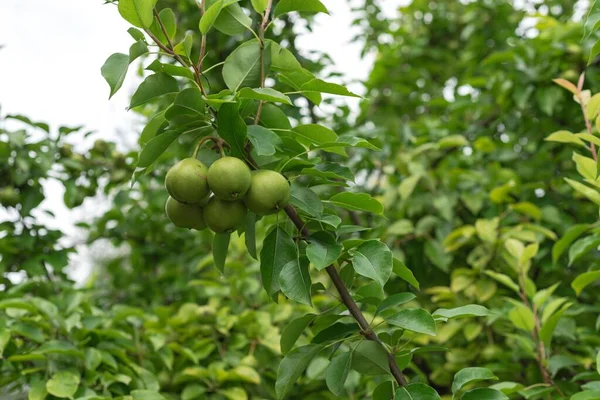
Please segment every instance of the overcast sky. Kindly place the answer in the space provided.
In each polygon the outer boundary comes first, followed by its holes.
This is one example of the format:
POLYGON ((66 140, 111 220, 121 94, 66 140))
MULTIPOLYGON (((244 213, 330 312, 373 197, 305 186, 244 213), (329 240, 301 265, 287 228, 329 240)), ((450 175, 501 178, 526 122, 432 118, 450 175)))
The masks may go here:
MULTIPOLYGON (((108 100, 109 88, 100 73, 100 68, 108 56, 116 52, 127 53, 132 39, 127 32, 129 26, 119 15, 114 5, 104 5, 102 0, 0 0, 0 45, 5 46, 0 49, 0 105, 2 114, 15 113, 23 114, 34 120, 48 122, 55 130, 61 125, 82 125, 97 132, 89 141, 99 138, 116 140, 123 145, 135 145, 139 128, 132 127, 132 114, 125 111, 129 96, 136 87, 135 78, 130 74, 123 87, 112 99, 108 100)), ((317 49, 328 53, 335 63, 335 70, 342 73, 345 80, 362 80, 368 76, 373 58, 360 59, 360 45, 348 43, 357 30, 350 26, 352 19, 349 2, 356 4, 357 0, 322 0, 332 15, 319 15, 312 33, 304 35, 297 42, 300 49, 306 51, 317 49)), ((51 226, 75 235, 73 222, 93 210, 101 213, 96 204, 84 203, 84 207, 74 214, 68 211, 62 204, 63 188, 58 184, 48 183, 45 187, 47 199, 42 205, 57 214, 55 221, 45 221, 51 226)), ((398 5, 407 0, 382 0, 386 13, 395 14, 398 5)), ((352 89, 360 92, 360 86, 352 85, 352 89)), ((82 277, 88 274, 81 271, 82 277)))

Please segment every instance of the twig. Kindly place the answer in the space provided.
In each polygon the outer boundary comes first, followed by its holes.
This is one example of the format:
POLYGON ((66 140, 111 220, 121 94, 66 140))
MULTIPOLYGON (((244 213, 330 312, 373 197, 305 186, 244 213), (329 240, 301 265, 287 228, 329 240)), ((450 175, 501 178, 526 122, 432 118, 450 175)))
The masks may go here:
MULTIPOLYGON (((581 107, 587 131, 588 134, 593 135, 593 132, 590 120, 587 118, 586 111, 583 99, 581 95, 582 90, 585 76, 585 73, 582 73, 579 79, 577 89, 578 89, 577 98, 579 99, 579 103, 581 107)), ((599 161, 598 160, 598 155, 596 149, 595 144, 590 142, 590 148, 589 148, 595 162, 599 161)))
MULTIPOLYGON (((379 344, 386 352, 391 373, 400 386, 405 386, 407 383, 406 378, 396 363, 394 355, 389 352, 378 337, 369 324, 343 282, 334 264, 327 266, 326 271, 340 295, 342 301, 350 313, 360 326, 362 333, 364 337, 379 344)), ((308 229, 293 206, 287 205, 284 209, 288 216, 305 239, 310 233, 308 229)))
MULTIPOLYGON (((260 87, 263 88, 265 83, 266 76, 265 69, 265 61, 264 63, 265 55, 265 42, 264 38, 266 29, 269 23, 269 18, 271 11, 273 0, 268 0, 261 24, 259 26, 259 33, 258 31, 260 50, 260 87)), ((261 115, 264 102, 261 100, 259 103, 254 122, 255 126, 259 123, 261 115)))
MULTIPOLYGON (((196 69, 201 73, 202 69, 202 66, 206 52, 206 36, 207 35, 203 34, 201 40, 201 44, 199 57, 196 69)), ((204 15, 205 11, 205 0, 201 0, 200 4, 199 5, 201 17, 204 15)))

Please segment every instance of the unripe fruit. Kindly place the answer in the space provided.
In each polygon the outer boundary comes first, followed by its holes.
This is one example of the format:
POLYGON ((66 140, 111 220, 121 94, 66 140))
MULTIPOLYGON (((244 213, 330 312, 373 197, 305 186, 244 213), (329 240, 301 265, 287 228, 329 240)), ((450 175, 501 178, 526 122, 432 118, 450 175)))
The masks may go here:
POLYGON ((11 186, 8 186, 0 189, 0 204, 1 204, 7 207, 14 207, 18 204, 20 199, 20 195, 15 188, 11 186))
POLYGON ((223 157, 214 162, 210 167, 208 171, 208 184, 215 196, 222 200, 233 201, 242 199, 248 190, 251 184, 251 172, 247 165, 240 159, 233 157, 223 157))
POLYGON ((206 227, 203 216, 203 210, 199 206, 191 204, 187 204, 179 202, 170 196, 166 201, 165 208, 166 214, 170 221, 177 227, 201 230, 206 227))
POLYGON ((70 157, 73 153, 73 146, 69 144, 64 144, 59 148, 59 152, 62 157, 70 157))
POLYGON ((253 171, 252 175, 251 186, 243 200, 248 209, 258 215, 265 215, 275 213, 279 211, 288 204, 291 194, 290 186, 285 177, 276 171, 268 170, 262 170, 258 171, 253 171))
POLYGON ((202 162, 194 158, 187 158, 182 160, 169 169, 165 181, 165 186, 169 194, 175 199, 180 202, 190 204, 198 203, 206 197, 209 193, 209 188, 207 182, 207 168, 202 162))
POLYGON ((215 233, 232 232, 239 228, 244 223, 247 213, 247 209, 241 201, 225 201, 213 196, 204 209, 204 216, 206 225, 215 233))

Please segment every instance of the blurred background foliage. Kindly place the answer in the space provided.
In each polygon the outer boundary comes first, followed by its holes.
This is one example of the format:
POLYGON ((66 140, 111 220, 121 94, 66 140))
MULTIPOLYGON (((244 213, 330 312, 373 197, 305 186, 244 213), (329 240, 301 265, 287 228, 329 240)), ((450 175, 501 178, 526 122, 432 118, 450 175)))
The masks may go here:
MULTIPOLYGON (((566 394, 600 389, 600 377, 593 367, 599 345, 597 316, 600 308, 593 288, 576 295, 570 285, 576 275, 599 268, 596 238, 598 207, 578 196, 562 178, 576 176, 571 146, 543 140, 550 132, 583 128, 583 114, 568 92, 551 83, 558 76, 574 82, 585 69, 587 88, 597 89, 600 76, 594 62, 587 68, 587 58, 597 37, 582 38, 585 7, 568 0, 517 2, 507 0, 455 1, 415 0, 401 9, 398 18, 383 18, 376 0, 366 0, 354 13, 362 32, 355 39, 377 56, 358 112, 327 98, 321 108, 295 98, 301 109, 283 107, 291 121, 323 122, 340 134, 357 130, 384 149, 378 154, 357 148, 345 164, 358 174, 357 187, 379 197, 386 207, 387 223, 374 225, 368 216, 343 216, 372 229, 362 237, 381 237, 413 271, 421 290, 398 279, 389 282, 385 292, 413 291, 420 306, 431 309, 478 303, 493 311, 487 319, 448 322, 434 339, 418 338, 411 346, 437 343, 444 351, 412 354, 404 361, 406 369, 447 396, 455 372, 467 366, 488 366, 500 379, 499 387, 512 398, 545 398, 555 384, 566 394), (548 321, 559 314, 541 360, 537 332, 529 324, 548 321), (532 310, 524 305, 523 298, 559 283, 532 310), (537 245, 523 275, 518 245, 537 245), (568 246, 583 234, 593 238, 569 251, 568 246)), ((0 385, 3 398, 54 398, 45 394, 45 381, 56 371, 68 368, 63 378, 78 387, 74 398, 113 398, 152 399, 150 391, 174 399, 273 399, 276 370, 281 358, 279 339, 287 323, 311 309, 285 301, 271 303, 260 286, 258 263, 246 255, 243 239, 234 239, 225 278, 214 269, 210 249, 210 233, 176 230, 164 217, 164 175, 174 159, 188 157, 194 144, 184 136, 163 155, 152 170, 130 186, 138 149, 120 153, 113 144, 98 139, 90 149, 77 153, 70 144, 85 134, 81 127, 53 129, 21 116, 3 116, 0 124, 0 201, 6 209, 6 220, 0 224, 0 329, 0 385), (78 236, 95 254, 90 277, 76 285, 68 279, 69 254, 76 250, 59 230, 46 227, 40 203, 52 195, 41 188, 50 179, 65 186, 64 205, 77 209, 87 197, 107 196, 110 206, 100 218, 80 220, 78 236)), ((269 32, 293 52, 305 68, 317 74, 332 61, 324 54, 301 55, 295 46, 297 17, 291 15, 269 32)), ((317 357, 289 396, 290 400, 336 398, 326 389, 323 372, 328 361, 317 357)), ((160 0, 158 7, 178 9, 179 35, 197 31, 199 8, 188 0, 160 0)), ((206 66, 224 60, 237 43, 223 35, 211 35, 206 66)), ((351 374, 346 384, 346 398, 365 399, 377 382, 351 374)), ((323 283, 315 283, 315 312, 326 322, 329 309, 337 303, 323 283)), ((351 290, 357 297, 380 296, 357 278, 351 290)), ((207 73, 212 93, 225 87, 220 73, 207 73)), ((144 118, 150 118, 164 105, 157 101, 138 110, 144 118)), ((323 324, 318 317, 310 328, 314 336, 323 324)), ((144 133, 131 132, 144 143, 144 133)))

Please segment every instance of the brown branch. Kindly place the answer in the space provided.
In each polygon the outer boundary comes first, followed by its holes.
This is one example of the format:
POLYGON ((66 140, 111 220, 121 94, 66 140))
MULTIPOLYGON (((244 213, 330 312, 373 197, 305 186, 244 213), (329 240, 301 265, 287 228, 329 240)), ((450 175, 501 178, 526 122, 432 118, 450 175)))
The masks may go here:
MULTIPOLYGON (((201 73, 202 69, 202 66, 206 52, 206 35, 202 35, 201 42, 200 52, 198 61, 196 69, 201 73)), ((201 0, 201 1, 199 5, 201 17, 204 15, 205 11, 205 0, 201 0)))
MULTIPOLYGON (((367 339, 378 343, 386 352, 391 373, 400 386, 405 386, 407 382, 404 375, 397 365, 394 355, 387 350, 364 316, 343 282, 334 264, 327 266, 326 271, 340 295, 342 301, 350 313, 360 326, 363 336, 367 339)), ((286 213, 304 238, 311 234, 293 206, 287 205, 284 209, 286 213)))
MULTIPOLYGON (((265 83, 266 75, 264 58, 265 60, 265 40, 264 42, 265 32, 269 22, 269 18, 271 11, 273 0, 268 0, 261 24, 259 26, 259 33, 258 31, 260 50, 260 87, 263 88, 265 83)), ((259 123, 261 115, 264 102, 259 100, 259 103, 254 122, 255 126, 259 123)))

